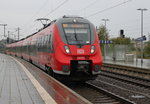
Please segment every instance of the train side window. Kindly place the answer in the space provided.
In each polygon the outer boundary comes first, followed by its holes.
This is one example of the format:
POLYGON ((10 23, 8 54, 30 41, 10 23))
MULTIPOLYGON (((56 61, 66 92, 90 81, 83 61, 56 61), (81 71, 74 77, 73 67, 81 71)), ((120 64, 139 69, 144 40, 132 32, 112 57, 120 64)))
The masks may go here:
POLYGON ((47 47, 49 52, 51 52, 51 48, 50 43, 51 39, 51 35, 48 35, 48 40, 47 47))
POLYGON ((43 37, 41 37, 41 48, 43 45, 43 37))
POLYGON ((50 49, 50 47, 51 35, 48 35, 48 40, 47 45, 50 49))
POLYGON ((44 37, 42 35, 42 45, 44 45, 44 37))
POLYGON ((44 47, 46 47, 47 41, 47 35, 45 35, 44 38, 44 47))
POLYGON ((42 42, 43 40, 43 45, 42 49, 44 50, 41 51, 45 52, 45 36, 41 37, 43 38, 42 42))
POLYGON ((41 38, 39 36, 39 49, 41 46, 41 38))
POLYGON ((51 33, 49 36, 49 43, 48 41, 49 45, 51 41, 51 33))
POLYGON ((39 42, 39 51, 43 50, 42 49, 42 38, 40 36, 39 39, 40 37, 39 42))
POLYGON ((45 52, 48 52, 47 44, 48 40, 48 35, 45 35, 45 41, 44 48, 45 52))
POLYGON ((46 47, 47 41, 47 35, 44 36, 45 42, 46 43, 44 43, 46 47))
POLYGON ((51 34, 50 43, 51 54, 52 53, 54 53, 54 49, 53 42, 53 34, 51 34))
POLYGON ((48 47, 48 42, 49 38, 48 40, 48 35, 46 35, 46 42, 45 45, 47 49, 48 47))
POLYGON ((40 38, 37 38, 36 43, 37 50, 39 50, 40 44, 40 38))
POLYGON ((43 50, 44 51, 46 51, 46 36, 42 37, 44 38, 43 50))
POLYGON ((40 44, 40 39, 38 37, 37 42, 37 49, 39 52, 39 44, 40 46, 39 42, 40 44))
POLYGON ((44 37, 42 35, 42 44, 41 44, 43 48, 44 44, 44 37))
POLYGON ((36 42, 36 46, 38 49, 38 42, 39 38, 37 38, 36 42))

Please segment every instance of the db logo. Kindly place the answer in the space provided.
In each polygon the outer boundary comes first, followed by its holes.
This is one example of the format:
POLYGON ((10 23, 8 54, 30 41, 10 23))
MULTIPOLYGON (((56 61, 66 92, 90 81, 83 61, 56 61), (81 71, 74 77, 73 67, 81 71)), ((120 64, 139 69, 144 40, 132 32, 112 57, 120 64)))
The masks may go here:
POLYGON ((77 54, 84 54, 84 50, 82 49, 78 49, 77 52, 77 54))

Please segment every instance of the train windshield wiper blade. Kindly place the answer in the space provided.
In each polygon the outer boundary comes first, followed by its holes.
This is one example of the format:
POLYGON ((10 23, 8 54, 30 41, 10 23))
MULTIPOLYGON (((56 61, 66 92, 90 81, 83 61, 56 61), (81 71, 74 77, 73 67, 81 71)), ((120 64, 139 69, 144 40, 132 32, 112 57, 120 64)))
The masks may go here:
POLYGON ((80 45, 81 45, 81 44, 80 40, 78 40, 76 31, 75 30, 74 28, 74 32, 75 38, 78 43, 76 44, 80 45))

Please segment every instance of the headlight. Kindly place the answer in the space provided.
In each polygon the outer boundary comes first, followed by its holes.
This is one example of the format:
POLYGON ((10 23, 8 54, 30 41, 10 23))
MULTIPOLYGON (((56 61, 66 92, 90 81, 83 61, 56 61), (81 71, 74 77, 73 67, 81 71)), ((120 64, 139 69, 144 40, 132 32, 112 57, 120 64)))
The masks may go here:
POLYGON ((66 52, 66 53, 70 53, 70 50, 68 46, 64 46, 64 48, 66 52))
POLYGON ((91 53, 94 53, 95 51, 95 46, 91 46, 91 53))

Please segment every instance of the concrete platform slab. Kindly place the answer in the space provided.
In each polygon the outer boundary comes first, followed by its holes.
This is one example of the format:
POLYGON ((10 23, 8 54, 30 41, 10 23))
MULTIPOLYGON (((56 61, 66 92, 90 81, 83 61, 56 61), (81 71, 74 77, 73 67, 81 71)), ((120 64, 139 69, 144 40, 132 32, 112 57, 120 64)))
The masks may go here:
POLYGON ((33 85, 31 81, 27 76, 25 72, 23 71, 21 67, 18 63, 8 56, 1 54, 0 55, 0 104, 45 104, 43 100, 33 85))

